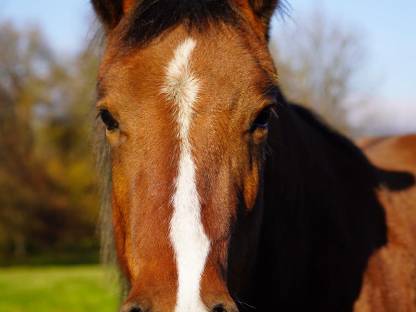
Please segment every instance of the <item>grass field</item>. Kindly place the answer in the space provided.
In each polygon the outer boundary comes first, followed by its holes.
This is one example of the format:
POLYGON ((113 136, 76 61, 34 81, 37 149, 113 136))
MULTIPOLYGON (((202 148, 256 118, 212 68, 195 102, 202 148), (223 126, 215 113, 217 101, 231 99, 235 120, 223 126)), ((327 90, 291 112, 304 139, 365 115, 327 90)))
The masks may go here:
POLYGON ((94 311, 105 312, 113 312, 117 311, 118 299, 118 294, 116 284, 99 266, 65 266, 63 267, 11 268, 0 268, 0 312, 90 312, 94 311))

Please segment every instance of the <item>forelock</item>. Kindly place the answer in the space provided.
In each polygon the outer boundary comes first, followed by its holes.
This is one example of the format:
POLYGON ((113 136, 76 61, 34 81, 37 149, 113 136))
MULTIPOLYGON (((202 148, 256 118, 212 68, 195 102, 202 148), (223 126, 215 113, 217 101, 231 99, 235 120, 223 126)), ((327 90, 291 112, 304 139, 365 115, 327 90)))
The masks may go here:
POLYGON ((181 24, 190 29, 196 29, 201 31, 213 24, 220 22, 234 24, 238 23, 238 15, 230 2, 226 0, 140 0, 133 12, 129 17, 124 35, 122 40, 129 46, 144 45, 166 32, 181 24))

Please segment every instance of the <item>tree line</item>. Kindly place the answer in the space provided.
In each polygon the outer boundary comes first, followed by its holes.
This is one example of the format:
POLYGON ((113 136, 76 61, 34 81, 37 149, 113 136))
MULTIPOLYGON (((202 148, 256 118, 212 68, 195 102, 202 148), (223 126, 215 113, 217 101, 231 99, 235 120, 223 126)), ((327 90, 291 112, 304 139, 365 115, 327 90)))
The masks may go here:
POLYGON ((70 250, 80 251, 97 249, 97 241, 95 237, 95 221, 98 209, 98 200, 93 156, 90 149, 91 117, 93 94, 98 58, 94 50, 87 46, 76 56, 66 58, 58 55, 49 45, 40 29, 19 29, 11 23, 4 22, 0 26, 0 201, 0 255, 4 261, 24 258, 29 255, 47 253, 60 253, 70 250))

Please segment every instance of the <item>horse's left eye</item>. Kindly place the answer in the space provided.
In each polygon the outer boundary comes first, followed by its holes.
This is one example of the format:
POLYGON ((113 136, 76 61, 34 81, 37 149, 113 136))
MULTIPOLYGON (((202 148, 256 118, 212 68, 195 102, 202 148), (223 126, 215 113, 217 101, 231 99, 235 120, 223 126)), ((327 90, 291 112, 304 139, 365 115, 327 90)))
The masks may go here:
POLYGON ((268 108, 263 109, 257 116, 252 125, 251 130, 253 131, 257 129, 267 129, 269 125, 270 119, 271 119, 272 109, 271 107, 266 107, 268 108))
POLYGON ((108 131, 113 131, 119 128, 119 123, 107 109, 101 109, 99 113, 99 115, 101 119, 105 125, 108 131))

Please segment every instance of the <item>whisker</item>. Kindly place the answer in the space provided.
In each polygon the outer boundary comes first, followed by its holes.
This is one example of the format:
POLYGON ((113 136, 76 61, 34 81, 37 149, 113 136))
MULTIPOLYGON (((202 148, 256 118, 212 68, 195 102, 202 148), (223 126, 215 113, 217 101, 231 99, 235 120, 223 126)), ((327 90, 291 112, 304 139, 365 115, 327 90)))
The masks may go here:
POLYGON ((257 310, 257 308, 251 305, 240 300, 236 299, 236 302, 247 307, 251 309, 257 310))

